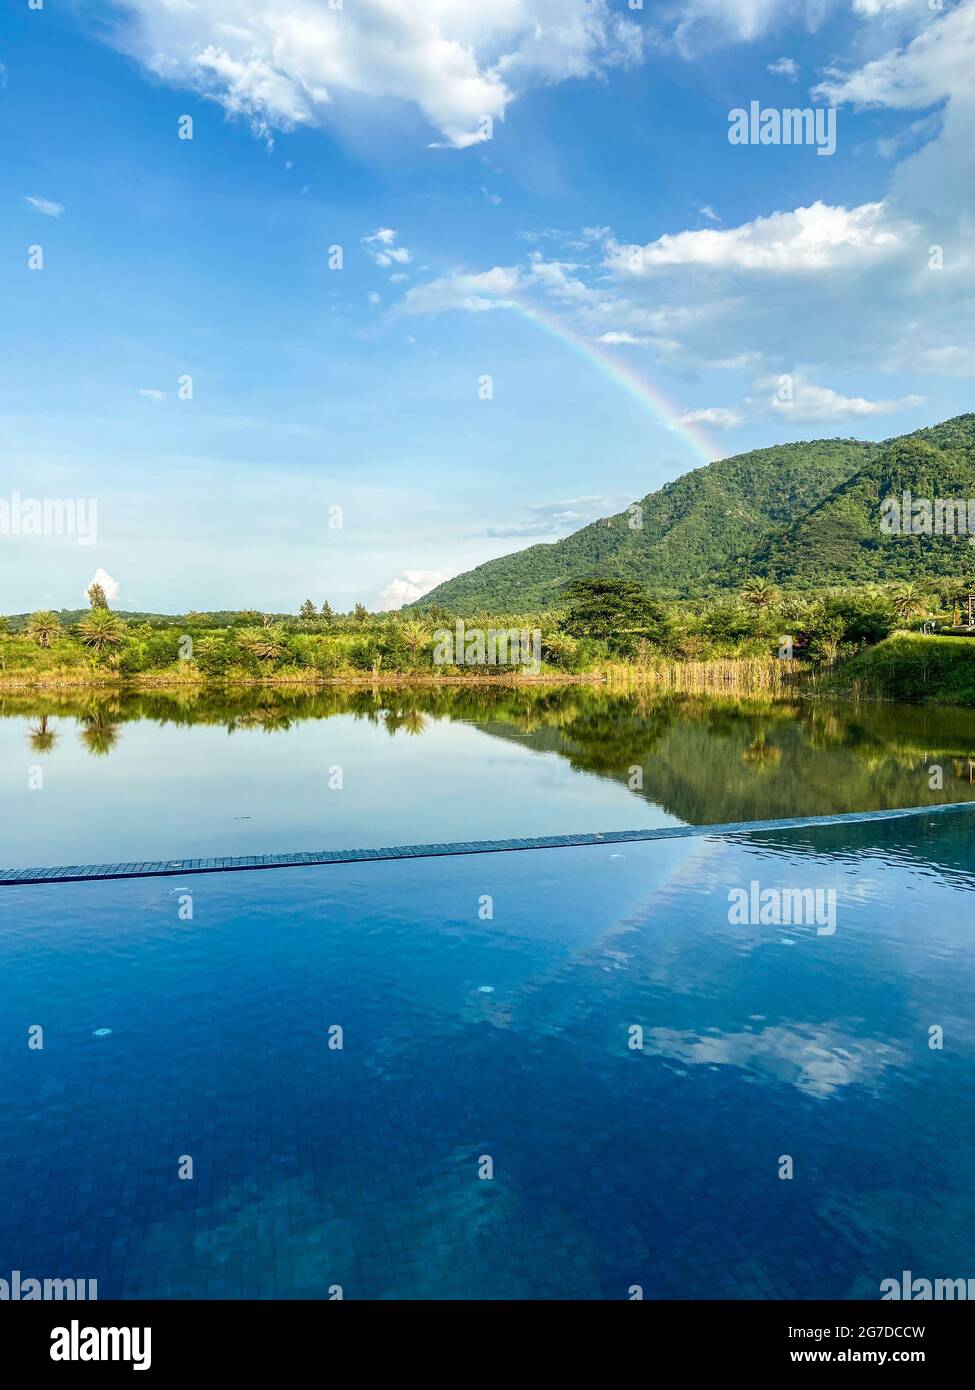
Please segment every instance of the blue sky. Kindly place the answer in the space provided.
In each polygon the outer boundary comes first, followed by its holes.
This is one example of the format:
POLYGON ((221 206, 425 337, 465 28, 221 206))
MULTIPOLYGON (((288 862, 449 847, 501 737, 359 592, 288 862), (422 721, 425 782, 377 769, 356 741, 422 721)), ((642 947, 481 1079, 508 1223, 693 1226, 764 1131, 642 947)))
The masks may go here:
POLYGON ((696 0, 631 8, 628 0, 344 0, 165 0, 24 4, 0 19, 0 277, 2 496, 97 499, 98 542, 81 547, 73 537, 0 537, 0 612, 76 605, 97 568, 118 582, 117 607, 166 611, 243 605, 292 612, 304 598, 391 607, 443 578, 530 542, 552 540, 713 458, 784 440, 844 435, 883 438, 971 409, 975 369, 972 192, 975 187, 975 0, 932 8, 926 0, 696 0), (813 145, 730 145, 729 112, 755 101, 764 108, 835 107, 836 153, 822 157, 813 145), (43 270, 28 270, 29 247, 43 247, 43 270), (178 139, 180 117, 193 117, 193 140, 178 139), (178 381, 189 374, 193 399, 180 399, 178 381))

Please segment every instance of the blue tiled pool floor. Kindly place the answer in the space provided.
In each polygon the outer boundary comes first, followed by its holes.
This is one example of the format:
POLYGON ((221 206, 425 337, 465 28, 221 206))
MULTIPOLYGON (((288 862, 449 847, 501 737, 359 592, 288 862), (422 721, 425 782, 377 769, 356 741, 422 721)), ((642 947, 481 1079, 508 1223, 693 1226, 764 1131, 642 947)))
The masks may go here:
POLYGON ((102 1297, 326 1297, 338 1287, 346 1298, 625 1298, 636 1284, 647 1298, 877 1298, 884 1277, 975 1277, 975 1003, 972 812, 495 855, 350 863, 342 867, 10 887, 0 891, 0 1276, 97 1278, 102 1297), (836 890, 836 930, 729 922, 729 889, 753 883, 836 890), (43 1027, 43 1049, 27 1046, 34 1026, 43 1027), (929 1047, 932 1027, 943 1029, 943 1048, 929 1047), (795 1176, 778 1177, 787 1154, 795 1176))

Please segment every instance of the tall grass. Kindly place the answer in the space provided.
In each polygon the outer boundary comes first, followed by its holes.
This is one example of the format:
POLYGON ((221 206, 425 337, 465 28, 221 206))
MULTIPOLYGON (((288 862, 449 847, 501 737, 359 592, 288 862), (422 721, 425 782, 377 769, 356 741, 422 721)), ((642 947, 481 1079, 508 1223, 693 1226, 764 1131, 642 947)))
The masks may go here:
POLYGON ((798 686, 803 668, 801 662, 770 657, 747 657, 743 658, 719 658, 697 661, 652 660, 637 667, 621 664, 605 668, 606 681, 613 686, 645 685, 658 690, 694 693, 721 691, 740 692, 783 692, 795 690, 798 686))

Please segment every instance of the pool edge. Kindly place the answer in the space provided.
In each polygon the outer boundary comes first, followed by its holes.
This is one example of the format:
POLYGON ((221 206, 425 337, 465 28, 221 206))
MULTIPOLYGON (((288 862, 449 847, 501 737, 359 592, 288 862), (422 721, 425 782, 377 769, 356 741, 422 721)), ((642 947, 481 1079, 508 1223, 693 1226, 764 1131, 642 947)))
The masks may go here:
POLYGON ((551 848, 565 848, 694 837, 738 835, 818 826, 864 823, 975 810, 975 801, 928 806, 734 823, 677 826, 542 837, 309 852, 90 865, 55 866, 0 870, 0 887, 231 872, 475 854, 499 853, 551 848))

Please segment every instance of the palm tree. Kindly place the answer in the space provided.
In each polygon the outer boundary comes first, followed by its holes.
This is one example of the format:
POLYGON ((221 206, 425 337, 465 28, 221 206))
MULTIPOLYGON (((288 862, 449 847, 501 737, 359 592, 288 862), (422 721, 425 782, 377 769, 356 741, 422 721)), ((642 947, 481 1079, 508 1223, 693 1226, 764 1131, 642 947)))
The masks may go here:
POLYGON ((76 629, 84 644, 93 650, 98 657, 121 643, 125 633, 125 622, 106 608, 96 607, 78 622, 76 629))
POLYGON ((29 736, 30 747, 37 753, 46 753, 52 751, 57 739, 57 732, 49 727, 48 723, 49 715, 42 715, 39 720, 37 726, 31 729, 29 736))
POLYGON ((905 621, 926 610, 927 604, 925 597, 916 581, 911 580, 902 582, 896 585, 891 595, 891 603, 897 615, 905 621))
POLYGON ((56 640, 61 628, 60 620, 54 612, 46 610, 31 614, 27 626, 27 635, 41 647, 46 648, 50 646, 52 641, 56 640))
POLYGON ((543 654, 546 660, 557 666, 569 663, 578 650, 578 643, 566 634, 559 632, 555 632, 545 636, 543 640, 543 654))
POLYGON ((430 638, 430 634, 425 624, 417 619, 406 619, 400 626, 400 637, 409 654, 415 659, 427 648, 430 638))
POLYGON ((767 578, 758 577, 747 580, 741 592, 745 601, 759 611, 772 607, 779 601, 781 596, 779 591, 767 578))
POLYGON ((253 655, 260 661, 271 661, 279 659, 286 649, 285 634, 281 628, 265 627, 267 628, 244 630, 238 636, 239 645, 253 655))

